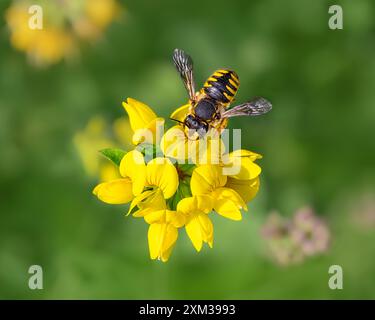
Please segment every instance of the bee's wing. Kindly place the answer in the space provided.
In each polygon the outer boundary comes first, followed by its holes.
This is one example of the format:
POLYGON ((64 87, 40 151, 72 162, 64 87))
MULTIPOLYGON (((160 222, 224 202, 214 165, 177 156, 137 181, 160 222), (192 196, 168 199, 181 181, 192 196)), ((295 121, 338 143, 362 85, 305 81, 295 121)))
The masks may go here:
POLYGON ((173 59, 174 63, 184 83, 186 89, 188 93, 190 100, 194 101, 196 97, 194 96, 196 95, 194 79, 193 70, 193 61, 191 57, 182 50, 180 49, 176 49, 174 50, 173 59))
POLYGON ((226 118, 238 116, 256 116, 264 114, 268 112, 272 109, 272 105, 269 101, 264 98, 260 97, 257 97, 252 100, 228 109, 222 113, 222 118, 226 118))

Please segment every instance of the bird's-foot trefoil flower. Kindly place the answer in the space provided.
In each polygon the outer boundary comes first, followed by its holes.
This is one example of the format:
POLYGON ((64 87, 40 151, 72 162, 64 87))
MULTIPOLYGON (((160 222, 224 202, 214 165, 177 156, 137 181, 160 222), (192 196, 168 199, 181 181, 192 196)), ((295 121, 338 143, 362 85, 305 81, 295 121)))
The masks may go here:
POLYGON ((213 225, 208 215, 212 211, 213 205, 213 199, 209 196, 204 195, 200 196, 196 196, 185 198, 180 201, 177 206, 177 212, 184 215, 185 219, 185 228, 188 235, 191 241, 198 253, 201 249, 203 243, 207 243, 212 249, 213 243, 213 225))
MULTIPOLYGON (((230 152, 221 135, 216 129, 207 132, 206 136, 193 137, 181 126, 174 126, 164 134, 164 121, 147 105, 129 97, 123 104, 129 118, 134 149, 128 152, 118 149, 104 149, 101 153, 118 166, 119 178, 104 182, 95 187, 94 194, 102 201, 112 204, 128 204, 127 216, 141 218, 149 224, 148 239, 150 258, 165 262, 169 259, 174 246, 178 238, 179 229, 184 228, 196 251, 201 252, 204 243, 213 248, 214 228, 210 216, 213 212, 232 220, 242 220, 241 210, 247 210, 247 203, 258 193, 261 169, 255 161, 262 158, 259 154, 241 149, 230 152)), ((184 105, 173 113, 173 118, 182 122, 189 107, 184 105)))

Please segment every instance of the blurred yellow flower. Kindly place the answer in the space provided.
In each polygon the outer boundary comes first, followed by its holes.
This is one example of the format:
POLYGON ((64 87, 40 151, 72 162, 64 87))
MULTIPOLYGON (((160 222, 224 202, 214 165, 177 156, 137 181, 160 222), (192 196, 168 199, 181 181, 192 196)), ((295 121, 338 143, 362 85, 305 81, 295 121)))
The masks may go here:
POLYGON ((95 178, 100 177, 100 181, 108 181, 120 177, 117 167, 113 163, 104 162, 104 159, 98 157, 98 151, 107 147, 113 147, 114 143, 109 139, 105 138, 106 124, 105 119, 99 116, 92 117, 86 126, 83 130, 76 133, 73 139, 76 148, 83 164, 83 166, 88 176, 95 178))
POLYGON ((95 39, 99 37, 102 33, 105 28, 117 17, 121 11, 120 5, 114 0, 83 0, 81 5, 82 9, 81 8, 82 13, 80 14, 78 18, 73 21, 73 26, 78 35, 83 38, 91 39, 95 39))
POLYGON ((5 14, 5 19, 10 31, 10 40, 13 47, 26 53, 31 63, 35 65, 48 65, 56 63, 63 59, 74 56, 78 50, 78 43, 80 38, 97 39, 104 30, 116 17, 120 11, 120 7, 116 0, 83 0, 69 1, 65 0, 55 1, 31 0, 13 1, 5 14), (37 29, 30 28, 29 23, 35 13, 30 13, 29 8, 38 4, 42 10, 42 27, 37 29))

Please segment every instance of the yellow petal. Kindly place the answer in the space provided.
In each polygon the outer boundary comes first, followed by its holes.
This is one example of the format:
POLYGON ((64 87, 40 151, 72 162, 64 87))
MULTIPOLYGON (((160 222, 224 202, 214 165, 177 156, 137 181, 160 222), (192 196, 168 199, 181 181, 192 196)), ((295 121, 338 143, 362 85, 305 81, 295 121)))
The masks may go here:
POLYGON ((166 228, 166 224, 156 223, 150 225, 148 231, 148 240, 150 256, 151 259, 155 259, 158 258, 161 252, 163 243, 165 230, 166 228))
POLYGON ((100 181, 106 182, 121 178, 120 174, 119 173, 118 167, 114 164, 110 162, 106 162, 106 163, 101 164, 100 169, 100 181))
POLYGON ((165 209, 163 210, 157 210, 150 213, 144 217, 145 221, 149 224, 162 223, 166 223, 166 211, 165 209))
POLYGON ((217 188, 225 185, 227 180, 226 176, 222 175, 222 168, 218 165, 203 165, 194 169, 191 180, 191 190, 193 195, 197 195, 208 194, 217 188))
POLYGON ((169 224, 163 223, 154 223, 149 226, 148 235, 149 250, 151 259, 155 259, 159 258, 164 262, 168 260, 172 249, 178 237, 178 233, 177 229, 169 224))
POLYGON ((244 156, 239 156, 242 151, 243 154, 248 154, 252 151, 238 150, 234 153, 238 155, 238 156, 233 156, 234 152, 228 155, 224 155, 223 160, 224 158, 224 163, 223 174, 239 179, 246 180, 250 180, 255 178, 261 174, 261 168, 257 164, 253 162, 256 155, 244 156))
POLYGON ((248 180, 253 179, 259 176, 261 172, 261 167, 254 163, 250 158, 242 157, 241 160, 241 165, 239 173, 233 176, 235 178, 244 180, 248 180))
POLYGON ((185 119, 189 111, 190 106, 189 102, 188 104, 182 106, 176 109, 170 116, 171 119, 177 120, 183 122, 185 119))
POLYGON ((148 193, 146 198, 145 198, 141 201, 137 203, 139 210, 133 213, 134 218, 135 217, 141 217, 146 216, 151 213, 158 210, 165 210, 167 206, 162 192, 160 189, 155 189, 155 190, 148 193))
POLYGON ((242 209, 248 210, 246 205, 240 196, 237 192, 231 189, 227 188, 217 188, 212 194, 214 201, 214 210, 219 214, 227 218, 234 220, 241 220, 242 216, 240 210, 240 209, 244 208, 242 209))
POLYGON ((170 210, 166 210, 166 222, 171 224, 175 227, 178 228, 182 227, 185 223, 185 218, 182 214, 175 211, 170 210))
POLYGON ((222 156, 225 151, 225 145, 224 143, 218 134, 216 130, 210 130, 204 137, 197 140, 189 144, 190 149, 189 150, 190 157, 195 164, 202 165, 208 164, 211 165, 216 165, 221 163, 222 156))
POLYGON ((202 236, 200 225, 198 219, 194 218, 193 218, 186 224, 185 228, 188 235, 191 241, 195 248, 198 252, 201 250, 203 241, 202 236))
POLYGON ((134 198, 131 203, 127 214, 128 216, 132 210, 137 206, 139 205, 149 197, 151 197, 157 191, 153 190, 147 190, 142 193, 134 198))
POLYGON ((185 227, 187 233, 193 244, 195 248, 199 253, 202 247, 202 243, 205 242, 209 243, 210 247, 212 247, 213 239, 213 226, 211 221, 206 214, 197 214, 192 217, 187 223, 185 227))
POLYGON ((209 244, 209 245, 212 249, 213 243, 213 225, 211 221, 208 216, 209 215, 201 214, 199 216, 198 214, 198 219, 201 226, 202 233, 203 237, 203 241, 209 244))
POLYGON ((113 204, 123 204, 127 203, 133 199, 132 188, 132 182, 128 177, 123 179, 119 179, 113 180, 109 182, 105 182, 98 185, 94 188, 93 193, 95 195, 102 201, 106 203, 113 204))
POLYGON ((212 210, 213 206, 213 200, 210 196, 206 195, 198 195, 200 196, 196 196, 185 198, 179 201, 177 205, 177 210, 178 212, 182 212, 183 214, 188 215, 191 213, 202 212, 207 214, 208 213, 212 210))
POLYGON ((243 149, 239 149, 234 151, 229 154, 230 157, 248 157, 253 161, 257 160, 258 159, 262 159, 262 155, 256 153, 248 150, 243 149))
POLYGON ((259 189, 260 184, 260 180, 258 176, 257 178, 250 180, 242 180, 230 177, 229 176, 227 182, 225 186, 234 190, 239 194, 244 201, 246 203, 252 200, 256 195, 259 189))
POLYGON ((171 251, 175 244, 177 240, 178 236, 178 231, 173 225, 169 224, 167 224, 166 232, 164 240, 163 245, 161 256, 161 259, 164 263, 168 260, 171 253, 171 251))
POLYGON ((127 98, 127 102, 123 102, 123 106, 128 114, 130 122, 131 127, 134 132, 139 129, 146 128, 149 123, 157 117, 150 107, 143 103, 131 98, 127 98))
POLYGON ((160 146, 165 156, 180 160, 189 159, 189 145, 190 143, 182 127, 178 125, 171 128, 165 133, 161 140, 160 146))
POLYGON ((133 191, 134 195, 139 195, 143 190, 146 183, 146 165, 142 153, 136 150, 134 150, 127 153, 123 158, 120 163, 120 174, 124 177, 128 177, 132 180, 133 186, 133 191))
POLYGON ((169 159, 165 158, 158 157, 150 161, 147 165, 147 183, 152 186, 156 186, 160 188, 163 192, 164 198, 167 199, 173 196, 177 189, 178 185, 178 174, 176 169, 169 159))
POLYGON ((145 126, 144 128, 138 129, 134 132, 134 134, 132 138, 132 143, 136 145, 143 143, 159 144, 161 139, 161 136, 164 131, 164 126, 165 120, 159 117, 154 119, 145 126))

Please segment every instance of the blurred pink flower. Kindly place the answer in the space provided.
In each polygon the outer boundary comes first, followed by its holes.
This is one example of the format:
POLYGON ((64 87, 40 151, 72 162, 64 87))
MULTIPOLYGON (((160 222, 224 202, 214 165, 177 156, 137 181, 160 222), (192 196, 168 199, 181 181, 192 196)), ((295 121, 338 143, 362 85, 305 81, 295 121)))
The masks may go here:
POLYGON ((307 257, 322 253, 328 250, 330 242, 330 232, 325 222, 317 216, 311 208, 306 207, 298 210, 291 219, 284 218, 277 212, 271 212, 261 229, 261 234, 266 241, 271 255, 276 262, 281 265, 288 265, 300 263, 307 257))
POLYGON ((312 209, 308 207, 298 210, 294 216, 291 230, 291 237, 294 242, 300 247, 302 251, 305 255, 309 256, 325 252, 328 249, 330 241, 330 233, 328 228, 326 224, 318 217, 317 217, 312 209))

